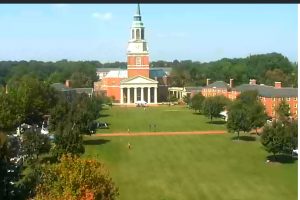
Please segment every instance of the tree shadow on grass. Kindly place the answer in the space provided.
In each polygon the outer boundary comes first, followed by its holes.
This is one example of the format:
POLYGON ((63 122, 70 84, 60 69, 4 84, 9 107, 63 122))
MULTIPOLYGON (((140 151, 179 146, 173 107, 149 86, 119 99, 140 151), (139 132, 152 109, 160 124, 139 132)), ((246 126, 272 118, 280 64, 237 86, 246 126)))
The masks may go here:
POLYGON ((202 113, 198 112, 193 112, 193 115, 202 115, 202 113))
POLYGON ((110 116, 109 114, 100 114, 99 118, 102 118, 110 116))
POLYGON ((267 156, 267 159, 270 160, 271 164, 272 162, 275 163, 290 164, 296 162, 294 161, 298 159, 297 158, 290 156, 292 155, 281 154, 279 155, 275 155, 277 156, 271 155, 267 156))
MULTIPOLYGON (((256 141, 256 137, 252 136, 241 136, 240 135, 239 140, 246 141, 256 141)), ((238 136, 235 136, 230 139, 234 140, 238 140, 238 136)))
POLYGON ((219 125, 226 124, 226 121, 223 121, 219 120, 217 121, 210 121, 206 123, 211 124, 219 125))
POLYGON ((84 141, 84 145, 100 145, 110 142, 110 140, 102 139, 97 139, 93 140, 86 140, 84 141))

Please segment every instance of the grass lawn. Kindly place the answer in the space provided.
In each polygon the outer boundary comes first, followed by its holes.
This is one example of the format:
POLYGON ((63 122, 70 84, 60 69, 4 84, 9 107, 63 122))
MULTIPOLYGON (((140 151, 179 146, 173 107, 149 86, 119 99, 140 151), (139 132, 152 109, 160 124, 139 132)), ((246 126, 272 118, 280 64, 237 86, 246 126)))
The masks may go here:
MULTIPOLYGON (((297 162, 281 164, 279 163, 265 163, 267 153, 262 147, 259 141, 232 141, 230 133, 223 135, 158 136, 128 137, 114 137, 104 138, 92 136, 86 136, 86 151, 85 156, 97 158, 103 161, 108 167, 114 180, 119 187, 121 200, 219 200, 225 199, 230 200, 297 200, 297 162), (127 149, 127 142, 129 141, 134 149, 127 149)), ((198 117, 192 120, 201 124, 201 120, 196 120, 199 116, 193 115, 188 111, 181 110, 178 117, 188 119, 187 114, 198 117)), ((190 128, 192 130, 197 129, 196 125, 191 127, 174 124, 182 130, 190 128)), ((134 111, 128 108, 128 113, 143 112, 143 110, 134 111)), ((120 113, 117 109, 110 112, 115 114, 120 113)), ((162 108, 157 108, 159 113, 164 113, 162 108)), ((115 130, 122 130, 115 127, 111 128, 115 130)), ((204 123, 207 128, 211 126, 208 124, 204 123)), ((135 130, 140 130, 138 124, 135 130)), ((171 125, 162 126, 165 129, 171 125)), ((170 115, 166 112, 165 117, 170 115)), ((157 123, 161 122, 157 119, 157 123)))
POLYGON ((101 115, 99 121, 109 123, 109 129, 98 129, 97 133, 106 133, 123 132, 127 132, 128 128, 132 132, 144 132, 155 131, 159 132, 164 131, 193 131, 216 130, 225 130, 225 125, 223 119, 214 119, 215 124, 211 124, 209 119, 202 115, 197 114, 193 111, 183 106, 167 106, 149 107, 145 109, 140 107, 118 107, 116 106, 111 108, 101 111, 101 115), (153 128, 155 124, 156 128, 153 128))

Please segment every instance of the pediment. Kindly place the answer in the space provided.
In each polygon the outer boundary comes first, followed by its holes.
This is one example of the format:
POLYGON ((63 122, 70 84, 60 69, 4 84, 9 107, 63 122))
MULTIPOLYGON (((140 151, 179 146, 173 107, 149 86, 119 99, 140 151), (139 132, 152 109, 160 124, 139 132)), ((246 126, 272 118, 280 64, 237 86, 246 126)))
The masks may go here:
POLYGON ((121 82, 121 84, 156 84, 159 82, 152 79, 142 76, 134 76, 136 77, 132 77, 125 79, 124 78, 121 82))

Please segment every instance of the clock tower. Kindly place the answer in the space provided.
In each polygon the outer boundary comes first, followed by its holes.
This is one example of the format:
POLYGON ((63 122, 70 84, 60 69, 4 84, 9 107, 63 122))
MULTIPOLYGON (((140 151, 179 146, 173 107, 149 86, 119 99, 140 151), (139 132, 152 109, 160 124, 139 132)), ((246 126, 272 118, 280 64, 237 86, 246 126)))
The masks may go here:
POLYGON ((131 38, 128 43, 127 54, 127 63, 128 77, 132 77, 140 75, 149 78, 149 56, 147 43, 145 40, 145 28, 141 20, 140 7, 138 3, 136 14, 135 13, 134 18, 131 29, 131 38))

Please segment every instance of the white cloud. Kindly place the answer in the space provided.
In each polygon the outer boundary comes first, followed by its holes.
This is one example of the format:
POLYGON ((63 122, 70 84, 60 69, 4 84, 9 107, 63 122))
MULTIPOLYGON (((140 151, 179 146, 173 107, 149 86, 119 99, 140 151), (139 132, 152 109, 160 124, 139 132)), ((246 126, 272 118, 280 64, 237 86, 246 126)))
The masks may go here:
POLYGON ((103 13, 96 12, 92 14, 92 17, 98 19, 98 20, 107 21, 112 19, 112 13, 109 12, 103 13))

